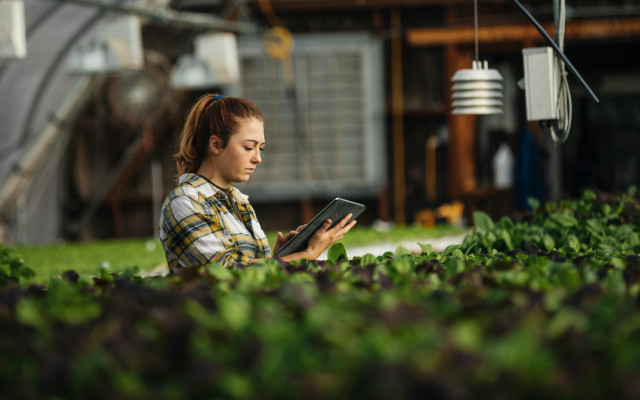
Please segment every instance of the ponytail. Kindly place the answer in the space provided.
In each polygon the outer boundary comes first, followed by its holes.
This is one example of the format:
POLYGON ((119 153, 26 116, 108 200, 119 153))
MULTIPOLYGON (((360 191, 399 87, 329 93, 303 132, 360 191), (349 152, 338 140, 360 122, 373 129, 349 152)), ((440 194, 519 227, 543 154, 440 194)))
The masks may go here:
POLYGON ((178 153, 174 155, 179 175, 186 173, 196 173, 208 155, 209 138, 214 135, 220 139, 222 148, 226 147, 231 136, 236 133, 242 120, 254 118, 262 122, 264 118, 260 110, 250 101, 242 98, 225 97, 215 94, 208 94, 199 98, 189 112, 184 126, 180 136, 178 153))

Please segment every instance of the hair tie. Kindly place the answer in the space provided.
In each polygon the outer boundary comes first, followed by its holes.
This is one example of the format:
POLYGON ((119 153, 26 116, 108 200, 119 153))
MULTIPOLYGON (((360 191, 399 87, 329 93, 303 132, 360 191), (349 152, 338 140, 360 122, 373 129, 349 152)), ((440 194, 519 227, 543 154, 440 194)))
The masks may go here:
POLYGON ((212 101, 214 101, 218 100, 218 99, 223 97, 222 95, 218 95, 214 97, 212 101))

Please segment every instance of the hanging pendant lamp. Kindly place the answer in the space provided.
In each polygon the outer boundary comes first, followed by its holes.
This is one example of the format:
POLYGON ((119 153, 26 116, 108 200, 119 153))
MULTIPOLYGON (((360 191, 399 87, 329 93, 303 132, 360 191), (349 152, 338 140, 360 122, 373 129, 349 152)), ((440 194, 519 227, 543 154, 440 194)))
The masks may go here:
POLYGON ((477 0, 474 0, 475 51, 475 59, 472 63, 472 68, 459 70, 454 75, 452 79, 453 84, 452 89, 453 110, 451 114, 473 114, 477 115, 486 114, 501 114, 503 109, 502 76, 496 69, 489 69, 487 61, 479 61, 478 50, 478 21, 477 0))

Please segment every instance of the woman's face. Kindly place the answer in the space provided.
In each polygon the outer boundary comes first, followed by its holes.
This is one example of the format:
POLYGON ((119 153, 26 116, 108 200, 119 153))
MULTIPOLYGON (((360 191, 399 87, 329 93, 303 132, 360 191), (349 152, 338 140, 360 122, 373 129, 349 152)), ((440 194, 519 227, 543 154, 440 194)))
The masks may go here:
POLYGON ((263 122, 253 118, 240 121, 238 131, 230 137, 226 147, 219 149, 214 149, 214 176, 213 182, 220 187, 226 188, 234 182, 243 182, 248 180, 258 164, 262 162, 261 153, 265 145, 263 122))

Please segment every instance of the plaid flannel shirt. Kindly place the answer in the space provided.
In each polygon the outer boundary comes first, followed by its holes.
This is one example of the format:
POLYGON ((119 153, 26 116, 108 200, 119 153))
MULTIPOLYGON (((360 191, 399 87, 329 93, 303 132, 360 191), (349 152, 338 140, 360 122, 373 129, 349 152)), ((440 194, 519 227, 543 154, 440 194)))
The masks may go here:
POLYGON ((162 204, 159 232, 169 267, 173 272, 186 266, 203 265, 214 261, 231 268, 241 263, 247 263, 253 259, 269 257, 271 252, 267 239, 259 224, 254 210, 248 201, 248 197, 232 187, 230 192, 232 199, 228 199, 224 192, 219 189, 208 180, 196 174, 187 173, 179 177, 179 186, 170 193, 162 204), (238 220, 229 201, 236 201, 243 221, 238 220))

